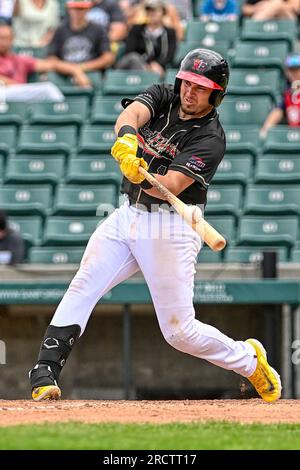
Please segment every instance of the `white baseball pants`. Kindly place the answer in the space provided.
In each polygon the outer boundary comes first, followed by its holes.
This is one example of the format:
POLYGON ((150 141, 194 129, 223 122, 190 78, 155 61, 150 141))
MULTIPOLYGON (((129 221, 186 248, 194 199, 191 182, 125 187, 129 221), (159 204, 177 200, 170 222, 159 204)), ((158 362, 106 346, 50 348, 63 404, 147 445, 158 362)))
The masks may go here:
POLYGON ((220 367, 234 371, 244 376, 250 376, 255 371, 256 365, 255 352, 251 345, 242 341, 235 341, 214 328, 195 319, 193 304, 193 290, 196 258, 202 244, 201 239, 179 215, 163 210, 149 213, 135 208, 126 203, 114 211, 96 230, 91 237, 84 254, 78 271, 59 305, 51 322, 55 326, 80 325, 82 334, 95 305, 101 297, 115 286, 140 270, 143 274, 149 288, 163 336, 170 345, 181 351, 206 360, 220 367))

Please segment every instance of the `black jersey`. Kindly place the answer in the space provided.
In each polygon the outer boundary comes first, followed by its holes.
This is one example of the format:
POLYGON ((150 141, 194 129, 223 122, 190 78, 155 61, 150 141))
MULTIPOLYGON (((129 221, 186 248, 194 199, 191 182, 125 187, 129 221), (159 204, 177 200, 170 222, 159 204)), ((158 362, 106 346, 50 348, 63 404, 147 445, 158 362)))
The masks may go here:
MULTIPOLYGON (((133 99, 148 107, 151 113, 151 118, 138 132, 139 141, 144 145, 141 155, 149 165, 149 172, 163 175, 167 173, 168 169, 181 172, 194 179, 194 182, 179 195, 180 199, 187 204, 205 204, 207 190, 225 151, 225 134, 219 121, 217 111, 214 109, 204 117, 186 120, 181 119, 178 115, 180 103, 179 95, 174 93, 173 85, 164 84, 154 85, 133 99)), ((161 204, 162 200, 150 196, 143 191, 139 185, 133 184, 124 177, 123 179, 121 191, 128 194, 131 201, 138 202, 149 207, 152 204, 161 204)), ((125 108, 133 100, 125 99, 122 104, 125 108)))

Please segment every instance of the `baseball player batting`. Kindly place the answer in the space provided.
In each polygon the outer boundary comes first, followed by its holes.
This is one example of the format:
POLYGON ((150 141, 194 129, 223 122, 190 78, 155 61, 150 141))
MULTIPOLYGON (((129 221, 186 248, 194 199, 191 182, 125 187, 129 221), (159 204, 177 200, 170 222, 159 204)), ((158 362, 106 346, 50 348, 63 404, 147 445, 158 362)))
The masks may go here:
POLYGON ((124 109, 116 120, 115 130, 117 138, 111 150, 112 155, 117 161, 124 176, 121 190, 127 197, 125 203, 111 214, 95 231, 90 238, 78 271, 58 307, 44 337, 36 365, 29 373, 32 390, 32 398, 37 401, 60 398, 61 392, 58 383, 60 373, 78 337, 83 333, 94 306, 104 294, 136 272, 141 271, 149 287, 161 331, 166 341, 175 348, 226 369, 231 370, 249 379, 261 397, 268 402, 276 401, 281 395, 281 384, 279 374, 268 364, 265 350, 257 340, 235 341, 215 328, 196 319, 193 304, 193 293, 195 266, 198 254, 203 244, 202 239, 170 206, 159 191, 146 180, 139 167, 146 169, 155 176, 157 180, 186 204, 197 205, 204 211, 208 187, 225 153, 225 137, 216 109, 221 103, 224 97, 229 78, 229 64, 217 53, 204 49, 195 49, 187 54, 180 66, 174 85, 164 84, 153 85, 132 100, 126 98, 122 102, 124 109))

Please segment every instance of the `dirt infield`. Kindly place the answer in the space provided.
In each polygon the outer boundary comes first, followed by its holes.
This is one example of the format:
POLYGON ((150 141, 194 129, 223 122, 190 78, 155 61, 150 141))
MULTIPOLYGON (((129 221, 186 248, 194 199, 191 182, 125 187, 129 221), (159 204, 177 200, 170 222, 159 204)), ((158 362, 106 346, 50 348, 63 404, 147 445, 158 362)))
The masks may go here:
POLYGON ((273 404, 268 404, 259 399, 250 399, 248 400, 210 400, 160 401, 67 401, 37 403, 32 401, 12 401, 0 400, 0 426, 23 424, 51 422, 66 422, 73 421, 87 423, 113 422, 126 423, 153 423, 157 424, 175 422, 201 422, 211 420, 235 421, 243 423, 300 423, 300 400, 281 400, 273 404))

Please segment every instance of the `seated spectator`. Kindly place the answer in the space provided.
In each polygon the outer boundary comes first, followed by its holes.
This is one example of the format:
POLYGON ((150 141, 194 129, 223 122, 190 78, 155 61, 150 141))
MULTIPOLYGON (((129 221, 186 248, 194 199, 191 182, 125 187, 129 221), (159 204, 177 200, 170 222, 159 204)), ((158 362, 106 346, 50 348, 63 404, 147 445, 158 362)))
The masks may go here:
POLYGON ((126 19, 117 1, 115 0, 93 0, 93 5, 87 16, 88 20, 94 23, 102 25, 106 30, 108 34, 109 38, 111 42, 116 42, 121 41, 125 39, 127 35, 127 24, 126 19))
POLYGON ((81 71, 81 75, 75 77, 75 81, 78 85, 88 87, 92 85, 86 72, 97 71, 101 71, 109 67, 114 61, 114 56, 111 51, 108 36, 103 26, 92 23, 87 20, 87 12, 92 5, 92 1, 82 0, 67 0, 66 5, 68 9, 69 21, 62 23, 55 32, 53 39, 48 48, 48 57, 58 66, 67 68, 61 73, 68 73, 67 69, 72 66, 81 71))
POLYGON ((289 84, 282 97, 281 103, 277 107, 273 109, 267 117, 265 122, 261 130, 260 134, 262 138, 265 138, 270 128, 280 123, 287 124, 293 127, 300 127, 300 54, 293 54, 288 56, 285 62, 286 70, 286 74, 289 84))
POLYGON ((300 12, 299 0, 246 0, 242 7, 242 12, 244 16, 251 17, 253 20, 260 21, 272 19, 296 19, 300 12))
MULTIPOLYGON (((163 25, 172 28, 176 31, 176 36, 178 41, 182 41, 184 38, 184 26, 181 21, 180 16, 175 6, 170 2, 165 1, 167 0, 162 0, 165 10, 165 14, 163 20, 163 25)), ((129 25, 139 24, 143 24, 146 22, 147 14, 145 7, 145 0, 142 0, 133 4, 130 10, 130 15, 127 19, 129 25)))
POLYGON ((24 243, 20 233, 9 226, 6 214, 4 210, 0 209, 0 264, 11 265, 23 262, 24 258, 24 243))
POLYGON ((20 101, 24 102, 41 101, 63 101, 64 97, 58 88, 54 84, 45 82, 41 83, 27 83, 30 74, 34 72, 47 72, 56 69, 55 65, 49 60, 23 56, 12 53, 13 33, 11 26, 7 24, 0 24, 0 101, 20 101))
POLYGON ((239 9, 236 0, 204 0, 201 4, 201 12, 200 17, 201 21, 234 21, 238 19, 239 13, 239 9))
POLYGON ((59 23, 59 6, 57 0, 16 0, 15 4, 13 22, 14 34, 15 36, 14 45, 20 47, 44 47, 48 45, 52 38, 55 30, 59 23))
POLYGON ((147 70, 159 73, 162 78, 165 73, 165 69, 167 65, 172 63, 176 48, 176 34, 174 29, 163 26, 163 18, 166 11, 164 3, 160 0, 145 0, 144 4, 147 15, 147 21, 141 25, 134 25, 130 31, 126 43, 125 54, 117 64, 117 68, 136 70, 147 70))

